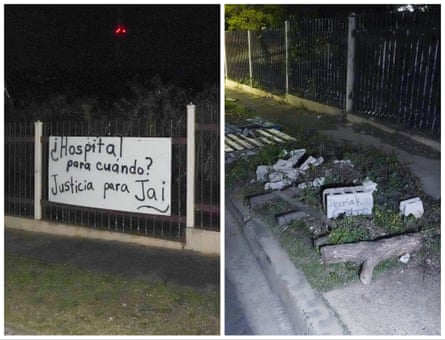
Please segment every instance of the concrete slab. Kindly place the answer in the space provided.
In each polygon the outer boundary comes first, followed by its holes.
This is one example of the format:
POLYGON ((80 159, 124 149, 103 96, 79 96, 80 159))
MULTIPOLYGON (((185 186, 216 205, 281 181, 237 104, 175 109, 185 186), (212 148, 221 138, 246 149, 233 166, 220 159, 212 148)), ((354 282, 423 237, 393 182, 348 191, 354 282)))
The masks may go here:
POLYGON ((352 335, 384 335, 388 336, 393 335, 441 335, 441 304, 440 275, 433 276, 424 274, 420 268, 415 268, 395 269, 376 279, 368 286, 357 283, 325 293, 324 297, 346 325, 352 335))

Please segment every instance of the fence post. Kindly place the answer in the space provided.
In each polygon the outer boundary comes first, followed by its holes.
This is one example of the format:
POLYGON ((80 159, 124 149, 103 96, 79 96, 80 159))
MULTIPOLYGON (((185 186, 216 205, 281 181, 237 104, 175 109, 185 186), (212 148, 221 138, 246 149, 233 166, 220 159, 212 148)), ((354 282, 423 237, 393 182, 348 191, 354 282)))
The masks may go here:
POLYGON ((37 121, 33 124, 35 125, 34 144, 34 219, 39 220, 42 218, 41 202, 42 196, 42 138, 43 124, 41 121, 37 121))
MULTIPOLYGON (((227 50, 225 47, 223 54, 224 52, 224 74, 225 78, 223 79, 227 80, 228 78, 228 71, 227 66, 228 68, 227 59, 227 50)), ((226 33, 223 34, 225 34, 225 38, 226 37, 226 33)), ((225 40, 226 41, 228 39, 225 39, 225 40)))
POLYGON ((355 14, 353 14, 348 17, 348 43, 347 64, 346 87, 345 113, 352 112, 353 102, 354 72, 355 47, 355 42, 356 18, 355 14))
POLYGON ((187 178, 186 217, 186 227, 194 227, 195 221, 195 112, 196 106, 191 103, 187 107, 187 178))
POLYGON ((285 95, 288 96, 289 92, 289 43, 288 38, 289 26, 289 22, 287 19, 285 22, 285 69, 285 95))
POLYGON ((252 61, 251 44, 251 32, 252 31, 248 30, 248 48, 249 66, 249 75, 250 87, 253 87, 253 82, 252 61))

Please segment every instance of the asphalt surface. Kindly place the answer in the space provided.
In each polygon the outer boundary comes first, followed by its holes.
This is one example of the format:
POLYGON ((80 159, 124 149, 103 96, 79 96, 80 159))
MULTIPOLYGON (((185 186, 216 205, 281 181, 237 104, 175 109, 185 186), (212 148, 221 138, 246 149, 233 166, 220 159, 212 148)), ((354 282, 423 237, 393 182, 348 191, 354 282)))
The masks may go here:
POLYGON ((294 330, 277 294, 271 289, 265 275, 262 271, 255 256, 246 241, 240 226, 230 211, 225 209, 225 235, 226 239, 225 258, 225 335, 291 335, 299 331, 294 330))
MULTIPOLYGON (((406 266, 386 272, 382 275, 374 278, 370 285, 365 286, 359 282, 355 282, 346 286, 323 293, 326 307, 335 312, 336 317, 346 328, 348 333, 352 335, 420 336, 441 334, 441 280, 440 273, 430 273, 411 261, 406 266)), ((429 158, 423 155, 412 154, 406 150, 402 150, 375 137, 355 132, 350 128, 342 127, 335 130, 321 131, 335 140, 345 140, 355 143, 372 144, 390 152, 394 152, 401 161, 407 163, 413 174, 419 177, 423 190, 433 198, 440 199, 440 160, 429 158)), ((241 105, 245 105, 252 108, 260 114, 264 110, 278 114, 292 110, 291 106, 242 92, 237 89, 226 89, 226 96, 238 100, 241 105)), ((266 259, 272 255, 266 243, 262 245, 257 242, 264 235, 255 235, 259 232, 257 226, 253 225, 247 237, 251 237, 251 244, 259 244, 256 255, 265 254, 266 259)), ((267 271, 270 280, 281 279, 277 276, 277 272, 286 272, 287 268, 281 268, 280 262, 276 260, 274 270, 267 271)), ((280 287, 280 291, 286 290, 297 295, 298 291, 290 281, 280 287)), ((314 326, 314 333, 323 334, 324 328, 321 322, 314 326)), ((237 205, 243 205, 241 201, 237 205)))

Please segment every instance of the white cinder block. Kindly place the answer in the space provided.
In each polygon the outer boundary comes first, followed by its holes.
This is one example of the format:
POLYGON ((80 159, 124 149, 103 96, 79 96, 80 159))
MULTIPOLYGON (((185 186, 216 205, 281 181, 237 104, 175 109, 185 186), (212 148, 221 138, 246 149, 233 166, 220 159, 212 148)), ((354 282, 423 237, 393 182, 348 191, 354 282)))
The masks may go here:
POLYGON ((378 185, 370 180, 363 185, 350 187, 330 188, 323 190, 323 204, 326 210, 327 218, 336 218, 343 213, 347 216, 366 215, 371 215, 373 208, 373 192, 378 185))
POLYGON ((423 204, 420 198, 416 197, 411 199, 405 200, 400 202, 400 213, 405 216, 413 215, 417 218, 423 217, 422 216, 424 212, 423 204))
POLYGON ((373 207, 373 197, 371 192, 351 192, 349 193, 341 193, 331 194, 326 196, 326 206, 327 218, 337 218, 339 215, 344 214, 347 216, 366 215, 371 215, 373 207))

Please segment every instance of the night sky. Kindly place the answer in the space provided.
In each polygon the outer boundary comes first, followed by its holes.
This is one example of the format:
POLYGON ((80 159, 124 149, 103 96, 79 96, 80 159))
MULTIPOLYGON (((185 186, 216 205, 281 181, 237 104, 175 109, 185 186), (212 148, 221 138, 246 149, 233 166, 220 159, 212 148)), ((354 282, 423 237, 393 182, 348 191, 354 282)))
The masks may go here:
POLYGON ((43 76, 62 75, 66 77, 92 77, 107 74, 142 74, 148 77, 158 74, 163 78, 196 84, 209 83, 219 83, 220 47, 220 26, 219 5, 137 5, 127 6, 97 5, 93 6, 81 5, 47 6, 8 5, 5 8, 5 64, 8 80, 24 74, 32 75, 39 74, 43 76), (119 37, 113 33, 118 24, 124 25, 128 33, 119 37))

